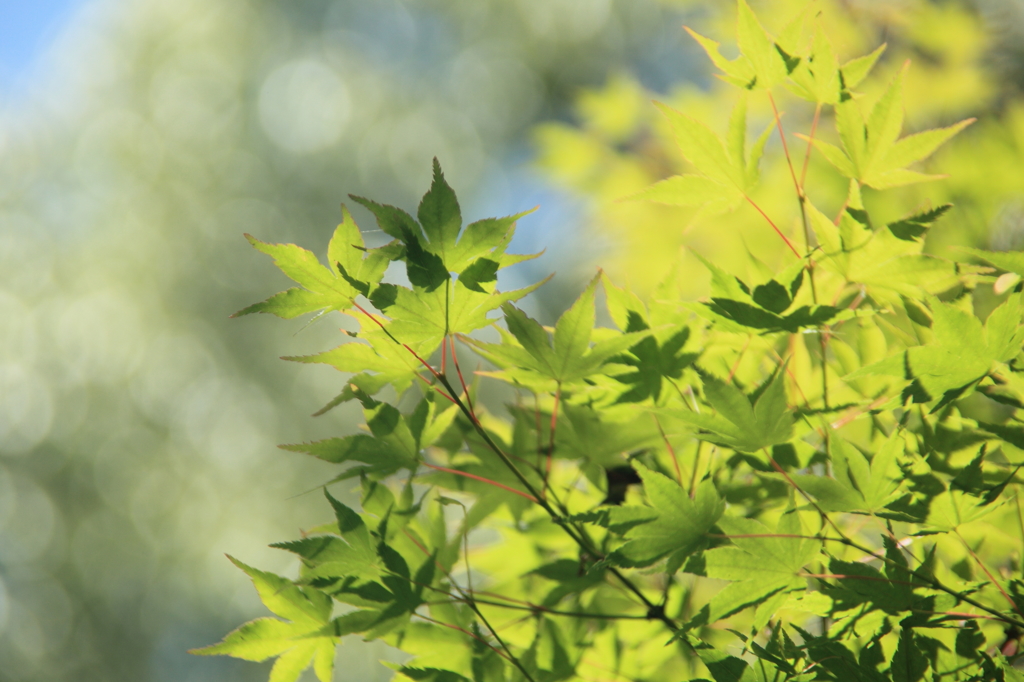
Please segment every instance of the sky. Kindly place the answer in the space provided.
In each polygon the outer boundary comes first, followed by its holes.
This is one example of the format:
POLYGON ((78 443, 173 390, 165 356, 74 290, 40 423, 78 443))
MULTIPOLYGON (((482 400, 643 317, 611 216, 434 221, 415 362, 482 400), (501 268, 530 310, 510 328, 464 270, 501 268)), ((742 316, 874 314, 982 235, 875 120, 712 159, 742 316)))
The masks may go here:
POLYGON ((0 0, 0 100, 16 99, 21 85, 36 62, 85 0, 0 0))

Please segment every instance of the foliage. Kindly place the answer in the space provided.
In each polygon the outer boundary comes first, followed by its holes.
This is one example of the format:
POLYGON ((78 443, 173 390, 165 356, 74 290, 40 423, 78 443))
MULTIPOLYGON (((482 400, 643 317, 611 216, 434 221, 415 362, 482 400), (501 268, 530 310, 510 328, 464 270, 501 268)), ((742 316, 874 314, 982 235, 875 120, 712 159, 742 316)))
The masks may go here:
MULTIPOLYGON (((599 2, 605 13, 581 24, 573 15, 574 0, 493 3, 326 0, 281 3, 274 0, 118 0, 108 3, 22 3, 36 20, 66 15, 36 42, 17 29, 28 52, 0 68, 0 316, 0 606, 0 682, 109 682, 113 680, 252 682, 266 675, 257 664, 188 656, 183 649, 206 643, 263 609, 254 593, 228 603, 219 598, 245 576, 222 556, 226 536, 241 543, 229 551, 261 569, 283 572, 289 556, 242 540, 251 530, 270 542, 317 521, 322 498, 293 496, 324 476, 325 462, 278 451, 274 444, 327 437, 358 418, 351 405, 312 423, 307 395, 333 396, 334 372, 253 359, 311 353, 327 347, 333 325, 320 323, 299 335, 263 315, 228 321, 224 315, 275 292, 259 253, 237 246, 243 230, 269 241, 316 245, 337 220, 338 187, 413 207, 430 179, 430 157, 439 153, 465 204, 495 185, 520 184, 521 171, 500 162, 536 119, 560 108, 573 90, 610 69, 649 63, 653 35, 678 33, 677 11, 646 0, 599 2)), ((349 647, 344 660, 349 677, 374 682, 391 677, 377 662, 383 646, 349 647)), ((29 16, 0 10, 6 29, 29 16)))
POLYGON ((497 288, 500 270, 531 257, 507 254, 518 216, 462 224, 461 209, 435 160, 432 184, 415 215, 354 196, 394 241, 368 250, 347 210, 328 247, 328 267, 301 247, 249 240, 299 285, 238 313, 269 312, 284 317, 341 310, 360 324, 354 338, 332 350, 291 360, 329 364, 353 377, 327 407, 358 400, 366 417, 366 433, 283 447, 341 465, 333 483, 359 478, 363 511, 351 510, 324 489, 336 519, 274 547, 294 553, 302 564, 295 580, 240 565, 277 618, 257 619, 197 653, 275 660, 271 681, 295 680, 310 663, 321 681, 330 680, 333 648, 345 634, 384 640, 414 656, 398 669, 399 680, 713 679, 717 682, 784 680, 1019 680, 1014 663, 1024 628, 1020 549, 982 557, 981 544, 1005 544, 1009 524, 985 525, 995 515, 1014 510, 1024 434, 1016 409, 1024 408, 1024 292, 1020 254, 971 250, 958 262, 923 253, 923 238, 948 209, 945 204, 891 220, 865 206, 864 189, 893 191, 934 178, 913 167, 971 121, 903 136, 903 70, 872 99, 860 94, 881 51, 841 62, 816 16, 804 11, 773 36, 739 0, 736 59, 723 58, 717 43, 691 31, 738 97, 724 139, 695 116, 661 105, 690 172, 656 183, 638 198, 688 205, 719 216, 747 204, 790 253, 778 269, 751 258, 753 279, 701 258, 711 280, 708 300, 687 301, 678 267, 645 299, 599 273, 550 329, 514 305, 543 282, 509 292, 497 288), (813 169, 847 185, 845 200, 833 218, 825 214, 794 159, 787 168, 805 242, 800 249, 756 199, 759 161, 770 133, 787 134, 773 95, 785 88, 817 112, 805 138, 827 163, 813 169), (510 384, 518 398, 503 410, 489 409, 461 369, 456 339, 494 366, 476 375, 510 384), (747 100, 765 98, 774 112, 770 128, 748 147, 747 100), (823 110, 834 110, 836 142, 820 140, 816 124, 823 110), (408 283, 385 282, 386 265, 402 262, 408 283), (975 311, 974 290, 991 286, 989 306, 975 311), (599 288, 611 327, 596 326, 599 288), (467 336, 492 325, 492 340, 467 336), (487 316, 501 309, 504 327, 487 316), (962 561, 943 560, 958 548, 962 561))

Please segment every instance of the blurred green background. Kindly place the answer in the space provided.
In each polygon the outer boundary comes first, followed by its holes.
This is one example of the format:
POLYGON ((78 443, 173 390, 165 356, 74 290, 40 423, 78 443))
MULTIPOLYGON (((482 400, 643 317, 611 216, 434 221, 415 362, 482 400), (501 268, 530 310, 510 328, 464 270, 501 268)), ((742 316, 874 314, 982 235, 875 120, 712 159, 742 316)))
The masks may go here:
MULTIPOLYGON (((542 207, 520 223, 514 251, 548 250, 517 274, 524 279, 560 271, 531 305, 542 317, 568 299, 598 261, 643 285, 663 273, 687 238, 685 211, 615 201, 678 168, 647 141, 663 134, 648 102, 653 96, 712 112, 722 109, 704 55, 680 28, 684 22, 701 29, 730 20, 718 3, 618 0, 69 0, 51 3, 64 20, 28 17, 25 0, 0 2, 0 357, 0 680, 202 681, 266 679, 270 666, 187 656, 185 649, 215 642, 229 629, 264 612, 247 578, 224 558, 225 551, 267 570, 294 571, 290 556, 265 546, 324 520, 322 497, 302 494, 331 476, 328 466, 274 446, 353 430, 357 415, 342 408, 315 420, 308 416, 338 392, 344 378, 323 367, 287 364, 275 358, 320 350, 337 343, 337 321, 283 323, 259 316, 229 321, 227 315, 284 287, 283 277, 243 241, 242 233, 322 250, 349 192, 410 208, 428 186, 431 156, 438 156, 470 219, 542 207), (46 28, 29 47, 15 45, 36 26, 46 28)), ((888 39, 887 71, 911 55, 920 67, 912 125, 920 128, 975 114, 982 121, 934 163, 954 179, 938 191, 959 201, 962 216, 934 236, 936 248, 954 242, 1013 249, 1024 241, 1024 108, 1020 103, 1024 10, 1021 0, 929 1, 819 3, 847 32, 846 58, 888 39)), ((388 680, 387 648, 353 640, 341 647, 337 679, 388 680)), ((764 17, 789 18, 797 3, 778 1, 756 7, 764 17)), ((371 243, 381 240, 366 212, 354 212, 371 243)))

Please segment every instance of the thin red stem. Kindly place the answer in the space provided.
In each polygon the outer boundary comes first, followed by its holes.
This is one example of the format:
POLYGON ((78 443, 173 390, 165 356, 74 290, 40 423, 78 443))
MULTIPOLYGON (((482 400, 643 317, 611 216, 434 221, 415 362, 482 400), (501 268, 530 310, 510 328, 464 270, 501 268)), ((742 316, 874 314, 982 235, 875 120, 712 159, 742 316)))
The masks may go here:
POLYGON ((800 197, 803 197, 801 186, 796 177, 795 171, 788 148, 787 141, 781 123, 781 118, 776 106, 774 99, 770 91, 768 91, 768 98, 772 108, 777 128, 779 132, 784 152, 794 185, 796 188, 800 197))
POLYGON ((730 370, 728 377, 728 382, 733 384, 735 375, 738 370, 740 363, 752 340, 753 336, 750 335, 738 355, 730 370))
POLYGON ((994 586, 996 587, 1011 606, 1018 614, 1024 616, 1017 604, 1008 594, 1000 583, 996 579, 984 564, 981 559, 962 537, 957 530, 956 534, 972 557, 984 572, 994 586))
POLYGON ((846 574, 828 574, 800 573, 798 577, 804 577, 820 579, 846 579, 872 581, 906 585, 918 587, 930 587, 928 584, 905 581, 895 580, 880 576, 870 576, 846 574))
POLYGON ((406 344, 397 340, 375 316, 366 310, 357 302, 353 301, 353 305, 361 312, 380 327, 394 342, 403 347, 417 360, 436 378, 440 378, 441 374, 421 357, 410 347, 406 344))
POLYGON ((507 660, 511 663, 514 663, 508 655, 479 636, 465 629, 455 625, 436 620, 416 612, 416 616, 430 622, 459 631, 489 647, 493 651, 507 660))
POLYGON ((434 465, 426 462, 421 462, 426 466, 433 469, 447 473, 464 477, 479 481, 502 489, 517 495, 536 503, 540 502, 537 498, 531 495, 487 478, 483 477, 459 470, 434 465))
POLYGON ((813 146, 813 141, 819 121, 822 107, 821 103, 817 103, 809 135, 807 139, 807 147, 803 164, 799 186, 802 195, 806 196, 803 192, 806 180, 806 176, 813 146))
POLYGON ((781 231, 763 210, 748 196, 744 194, 744 197, 764 218, 794 254, 798 258, 802 257, 799 252, 791 242, 781 231))
POLYGON ((653 417, 659 432, 672 459, 677 477, 680 487, 684 487, 684 485, 681 471, 677 456, 658 419, 657 416, 652 414, 653 417))
POLYGON ((876 408, 890 398, 883 395, 864 408, 860 409, 855 408, 842 417, 831 424, 830 426, 833 430, 837 430, 862 415, 876 408))

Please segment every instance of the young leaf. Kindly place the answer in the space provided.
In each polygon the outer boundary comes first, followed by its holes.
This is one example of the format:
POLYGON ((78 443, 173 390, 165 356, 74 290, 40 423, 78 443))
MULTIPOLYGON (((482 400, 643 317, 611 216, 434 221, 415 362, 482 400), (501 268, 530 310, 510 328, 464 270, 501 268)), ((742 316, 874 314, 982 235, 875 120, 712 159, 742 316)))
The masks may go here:
POLYGON ((898 238, 907 241, 917 240, 924 235, 931 226, 935 222, 951 208, 953 204, 945 204, 936 208, 913 215, 887 225, 892 234, 898 238))
POLYGON ((759 182, 759 162, 772 129, 772 125, 768 125, 747 153, 746 147, 746 102, 742 97, 734 108, 729 127, 728 148, 717 135, 698 121, 662 104, 655 103, 669 119, 677 143, 685 157, 701 174, 669 177, 630 197, 672 205, 687 206, 700 205, 702 214, 712 214, 727 211, 734 207, 759 182))
POLYGON ((728 60, 722 56, 719 50, 719 43, 697 33, 688 27, 684 27, 691 37, 698 42, 711 60, 713 64, 723 72, 722 79, 731 84, 743 88, 751 88, 755 83, 756 74, 753 66, 748 58, 742 54, 734 60, 728 60))
POLYGON ((843 84, 838 62, 833 48, 820 23, 816 21, 811 51, 809 58, 802 60, 791 76, 792 80, 791 89, 802 98, 821 104, 836 105, 840 99, 843 84))
POLYGON ((756 78, 748 87, 770 89, 786 78, 788 70, 782 55, 745 0, 738 0, 737 41, 741 52, 749 60, 756 78))
POLYGON ((635 467, 644 483, 644 488, 653 507, 659 513, 656 519, 632 528, 625 533, 627 543, 616 552, 616 559, 625 565, 634 566, 647 566, 668 555, 669 572, 676 571, 684 559, 698 549, 705 540, 705 535, 724 513, 725 505, 710 480, 703 481, 698 487, 695 496, 692 500, 678 484, 665 476, 636 463, 635 467))
POLYGON ((938 399, 954 391, 958 397, 965 388, 972 386, 991 371, 994 363, 1005 362, 1017 354, 1024 339, 1024 331, 1020 327, 1022 311, 1022 297, 1018 294, 1011 297, 992 313, 984 328, 977 318, 950 304, 933 299, 931 307, 933 318, 933 340, 930 344, 909 349, 906 356, 907 369, 930 399, 938 399))
POLYGON ((709 374, 702 374, 705 396, 717 415, 676 410, 656 410, 657 413, 700 429, 699 438, 742 452, 753 452, 789 441, 792 434, 793 416, 787 405, 783 376, 786 372, 781 365, 772 375, 758 394, 748 397, 736 388, 709 374))
POLYGON ((904 450, 903 437, 895 431, 869 461, 861 451, 843 440, 838 434, 832 434, 829 440, 834 478, 805 474, 792 474, 791 478, 800 489, 813 495, 817 500, 820 507, 826 511, 860 511, 870 513, 877 513, 901 496, 899 480, 893 477, 897 462, 904 450))
POLYGON ((705 571, 709 577, 734 581, 711 599, 707 615, 707 623, 713 623, 742 609, 753 605, 780 591, 788 592, 806 587, 806 580, 799 576, 804 566, 814 560, 821 544, 817 540, 795 537, 803 534, 801 523, 795 511, 782 516, 776 532, 780 537, 773 537, 772 531, 758 521, 726 516, 719 519, 718 526, 731 538, 732 546, 714 548, 704 552, 705 571))
POLYGON ((841 150, 819 139, 812 140, 815 147, 844 175, 876 189, 885 189, 936 178, 907 169, 909 165, 927 158, 943 143, 975 120, 968 119, 946 128, 927 131, 899 139, 903 121, 902 85, 905 68, 895 76, 890 85, 877 102, 866 120, 855 100, 849 100, 836 105, 836 124, 843 146, 841 150))
POLYGON ((520 310, 509 304, 502 305, 509 332, 520 345, 486 343, 464 339, 482 355, 500 367, 521 368, 561 384, 579 381, 599 371, 606 362, 650 334, 650 329, 611 337, 590 345, 595 321, 594 295, 600 274, 593 278, 581 296, 559 319, 551 336, 541 325, 520 310))
POLYGON ((331 682, 334 652, 339 638, 334 636, 320 636, 319 631, 330 621, 331 598, 314 588, 300 588, 284 578, 250 567, 233 558, 228 558, 251 577, 264 604, 277 615, 289 620, 262 618, 249 622, 227 635, 222 642, 204 648, 191 650, 190 653, 201 655, 226 655, 253 661, 259 661, 278 656, 269 678, 274 682, 294 682, 312 662, 320 682, 331 682))
POLYGON ((256 249, 273 257, 275 263, 285 274, 302 287, 289 289, 235 313, 235 317, 258 312, 266 312, 288 319, 311 312, 321 311, 346 310, 352 307, 356 296, 367 295, 380 281, 395 249, 389 246, 367 251, 363 246, 361 234, 346 207, 342 205, 343 219, 336 229, 327 252, 333 267, 325 268, 312 253, 293 244, 272 244, 263 242, 246 233, 246 237, 256 249))
POLYGON ((368 208, 375 216, 382 231, 404 242, 409 250, 406 256, 411 281, 415 284, 413 272, 420 272, 419 277, 426 285, 445 278, 441 273, 453 273, 460 275, 481 257, 498 263, 499 269, 540 254, 524 256, 506 255, 505 251, 514 236, 516 221, 531 211, 503 218, 491 218, 472 223, 462 230, 461 210, 456 195, 445 179, 436 157, 433 161, 433 180, 430 188, 421 201, 417 214, 419 222, 400 209, 352 195, 353 200, 368 208))
POLYGON ((693 118, 660 103, 654 103, 669 120, 676 141, 684 157, 705 177, 725 187, 732 187, 735 195, 744 185, 744 177, 743 168, 731 159, 720 138, 702 123, 693 118))

